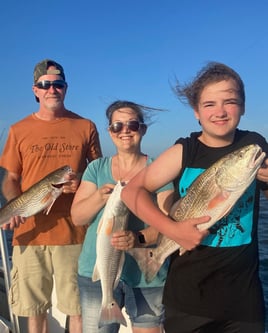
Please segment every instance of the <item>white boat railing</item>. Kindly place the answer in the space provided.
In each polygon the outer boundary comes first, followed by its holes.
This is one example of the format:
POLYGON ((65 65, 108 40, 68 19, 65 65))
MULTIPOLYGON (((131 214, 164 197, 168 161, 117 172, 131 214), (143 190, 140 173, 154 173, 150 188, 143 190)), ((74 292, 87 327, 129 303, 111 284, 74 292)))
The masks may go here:
MULTIPOLYGON (((7 295, 10 287, 10 269, 11 269, 8 249, 6 237, 6 233, 1 227, 0 230, 0 252, 2 259, 2 267, 4 276, 4 280, 5 284, 6 293, 7 295)), ((0 315, 0 324, 2 321, 2 326, 8 326, 9 330, 13 333, 20 333, 19 322, 18 317, 12 313, 11 309, 8 302, 8 307, 10 320, 8 320, 0 315)))

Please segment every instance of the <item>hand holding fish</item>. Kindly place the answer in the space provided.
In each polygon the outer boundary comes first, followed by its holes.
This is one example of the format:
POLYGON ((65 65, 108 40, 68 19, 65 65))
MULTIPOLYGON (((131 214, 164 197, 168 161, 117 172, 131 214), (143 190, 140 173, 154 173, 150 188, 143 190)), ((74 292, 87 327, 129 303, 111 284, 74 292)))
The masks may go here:
POLYGON ((257 175, 257 179, 264 182, 268 183, 268 159, 267 157, 263 163, 262 167, 258 170, 257 175))
POLYGON ((127 230, 120 230, 118 231, 113 233, 111 240, 111 244, 115 249, 120 250, 126 251, 127 250, 134 247, 136 243, 136 235, 133 231, 127 230))
POLYGON ((93 220, 98 212, 104 207, 106 203, 114 189, 115 185, 111 183, 107 183, 98 188, 96 184, 90 182, 86 182, 82 181, 75 195, 72 205, 71 212, 72 220, 75 225, 90 225, 93 220))
POLYGON ((98 189, 98 191, 100 195, 105 202, 107 201, 111 193, 112 193, 115 186, 114 184, 106 184, 104 185, 98 189))
POLYGON ((25 222, 26 220, 27 219, 21 216, 14 216, 12 217, 11 217, 8 223, 3 225, 2 224, 2 229, 5 230, 13 230, 15 228, 19 227, 20 224, 25 222))
POLYGON ((65 178, 67 181, 63 186, 63 193, 67 194, 68 193, 74 193, 76 192, 80 182, 80 179, 78 178, 76 173, 72 171, 72 172, 65 176, 67 177, 65 178))
POLYGON ((100 202, 101 207, 103 207, 106 203, 114 189, 115 185, 113 184, 109 184, 107 183, 102 186, 95 191, 97 195, 100 198, 96 199, 100 202))
POLYGON ((174 227, 172 239, 182 247, 186 250, 192 250, 198 246, 201 242, 203 238, 204 238, 209 234, 208 230, 199 230, 197 227, 199 224, 206 223, 210 220, 210 216, 203 216, 203 217, 187 219, 184 220, 179 223, 175 222, 173 224, 174 227))

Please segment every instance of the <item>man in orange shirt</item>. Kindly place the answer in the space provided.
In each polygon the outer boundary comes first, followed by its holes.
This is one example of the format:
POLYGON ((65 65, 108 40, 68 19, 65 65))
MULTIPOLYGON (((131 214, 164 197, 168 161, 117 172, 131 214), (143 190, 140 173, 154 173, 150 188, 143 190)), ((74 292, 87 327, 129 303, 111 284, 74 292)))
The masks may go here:
POLYGON ((51 297, 54 275, 59 310, 70 316, 69 333, 81 333, 81 325, 80 304, 77 283, 77 261, 85 233, 85 228, 73 226, 70 216, 70 207, 82 173, 89 162, 101 156, 101 150, 98 133, 94 123, 66 109, 64 105, 64 100, 67 89, 63 67, 53 60, 46 59, 35 65, 33 91, 40 109, 10 127, 8 138, 1 157, 0 164, 6 171, 2 186, 2 190, 6 199, 10 200, 20 194, 49 173, 64 165, 70 165, 74 172, 70 177, 70 181, 64 186, 63 194, 57 199, 48 215, 41 213, 27 219, 17 216, 11 219, 7 226, 14 230, 11 280, 10 301, 13 312, 17 315, 28 317, 29 333, 48 333, 47 311, 51 306, 51 297))

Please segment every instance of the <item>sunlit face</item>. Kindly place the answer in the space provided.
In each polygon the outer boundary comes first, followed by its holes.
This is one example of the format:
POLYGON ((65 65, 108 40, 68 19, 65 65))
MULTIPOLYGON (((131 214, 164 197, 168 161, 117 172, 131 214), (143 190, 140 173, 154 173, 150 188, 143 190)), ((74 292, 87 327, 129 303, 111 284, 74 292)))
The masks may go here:
POLYGON ((134 120, 139 122, 137 115, 131 108, 125 107, 127 108, 121 108, 113 112, 111 122, 111 124, 115 122, 121 122, 124 124, 120 132, 114 133, 110 128, 109 131, 110 135, 113 142, 118 149, 126 151, 136 151, 140 149, 140 144, 142 137, 146 132, 146 128, 142 126, 136 131, 131 130, 126 123, 129 121, 134 120))
MULTIPOLYGON (((33 91, 35 95, 35 96, 39 98, 40 107, 44 107, 48 109, 55 110, 56 110, 63 107, 63 104, 67 88, 67 84, 64 88, 56 88, 52 86, 47 90, 39 88, 35 86, 33 86, 33 91)), ((38 80, 38 82, 45 80, 52 81, 58 80, 62 80, 62 76, 54 74, 48 74, 50 75, 45 75, 41 76, 38 80)), ((53 65, 48 69, 56 69, 53 65)))
POLYGON ((235 81, 231 79, 210 84, 204 88, 201 94, 197 110, 194 110, 195 116, 199 121, 202 127, 203 132, 200 138, 203 141, 207 144, 215 145, 223 143, 232 143, 235 131, 240 121, 241 116, 244 114, 244 108, 240 99, 235 81))

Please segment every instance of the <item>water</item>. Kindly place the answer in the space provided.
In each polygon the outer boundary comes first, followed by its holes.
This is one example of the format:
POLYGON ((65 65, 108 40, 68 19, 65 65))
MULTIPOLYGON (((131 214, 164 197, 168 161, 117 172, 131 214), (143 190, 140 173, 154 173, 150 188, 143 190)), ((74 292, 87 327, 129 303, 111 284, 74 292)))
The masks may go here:
POLYGON ((259 242, 260 264, 260 277, 262 281, 264 293, 266 308, 266 333, 268 333, 268 206, 267 199, 263 196, 261 196, 260 206, 259 229, 259 242))
MULTIPOLYGON (((260 263, 260 277, 262 281, 264 293, 266 308, 266 333, 268 333, 268 206, 267 199, 263 196, 261 196, 260 206, 259 231, 259 241, 260 263)), ((10 248, 10 254, 11 252, 11 238, 12 234, 9 232, 7 234, 8 241, 10 248)), ((0 185, 3 171, 0 167, 0 185)), ((2 205, 4 203, 0 192, 0 199, 2 205)))

